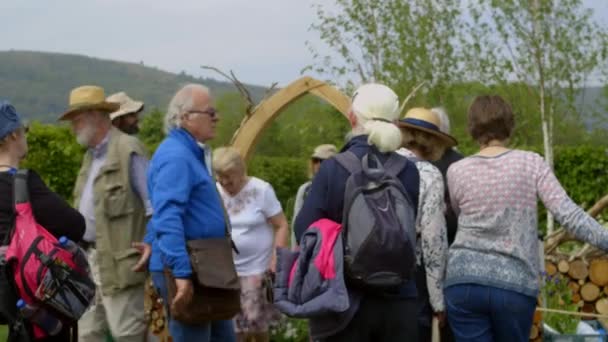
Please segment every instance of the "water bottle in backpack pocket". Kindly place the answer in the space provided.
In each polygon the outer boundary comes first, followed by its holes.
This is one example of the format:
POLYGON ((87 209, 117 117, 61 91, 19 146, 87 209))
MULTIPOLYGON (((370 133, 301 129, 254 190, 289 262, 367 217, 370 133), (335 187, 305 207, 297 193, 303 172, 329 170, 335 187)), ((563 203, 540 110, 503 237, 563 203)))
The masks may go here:
POLYGON ((39 327, 47 333, 48 335, 53 336, 59 333, 62 329, 63 325, 60 320, 55 317, 43 308, 35 305, 27 304, 23 299, 19 299, 16 305, 22 316, 39 327))
POLYGON ((58 241, 61 247, 66 250, 72 253, 73 259, 74 262, 79 269, 89 272, 89 267, 88 260, 86 254, 76 243, 64 236, 61 236, 58 241))
POLYGON ((414 204, 397 175, 406 167, 408 160, 392 152, 384 166, 374 154, 366 154, 361 160, 351 152, 347 151, 336 156, 336 161, 350 172, 346 185, 344 199, 343 220, 344 258, 345 274, 350 283, 376 289, 394 289, 413 278, 416 265, 415 249, 416 243, 416 212, 414 204), (374 161, 375 166, 370 165, 370 159, 374 161))
POLYGON ((35 294, 36 298, 48 305, 68 319, 78 320, 86 310, 95 293, 94 289, 94 285, 88 276, 89 268, 85 253, 76 243, 62 236, 58 241, 59 247, 71 253, 71 261, 75 264, 75 268, 69 268, 61 263, 49 265, 49 269, 41 279, 35 294))
MULTIPOLYGON (((64 238, 59 240, 36 222, 29 199, 26 170, 17 170, 14 181, 14 202, 16 216, 9 246, 6 252, 6 258, 11 267, 17 294, 23 299, 24 303, 36 307, 43 308, 45 312, 65 322, 74 322, 78 320, 93 301, 95 294, 95 285, 89 274, 85 256, 77 248, 74 243, 64 238)), ((42 338, 49 334, 35 323, 33 332, 34 338, 42 338)), ((35 318, 39 316, 29 316, 35 318)))

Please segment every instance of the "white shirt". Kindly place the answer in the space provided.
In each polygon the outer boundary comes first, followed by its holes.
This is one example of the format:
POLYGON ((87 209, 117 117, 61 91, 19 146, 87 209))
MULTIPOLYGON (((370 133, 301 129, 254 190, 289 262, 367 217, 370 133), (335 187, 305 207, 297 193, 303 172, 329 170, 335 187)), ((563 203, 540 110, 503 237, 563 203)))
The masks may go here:
POLYGON ((274 231, 268 220, 282 212, 282 208, 271 185, 263 180, 251 176, 249 180, 237 195, 231 196, 222 189, 221 185, 217 185, 229 216, 232 228, 232 238, 239 252, 234 254, 234 258, 237 274, 241 276, 247 276, 263 274, 269 268, 274 242, 274 231))

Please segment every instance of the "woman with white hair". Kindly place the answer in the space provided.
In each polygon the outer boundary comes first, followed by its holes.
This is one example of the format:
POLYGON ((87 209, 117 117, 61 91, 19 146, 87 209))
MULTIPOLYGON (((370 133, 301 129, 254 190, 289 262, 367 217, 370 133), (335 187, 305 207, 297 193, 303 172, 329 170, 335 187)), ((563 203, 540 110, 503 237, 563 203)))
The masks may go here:
POLYGON ((286 247, 289 233, 288 224, 280 203, 271 185, 258 178, 248 176, 245 162, 237 150, 231 147, 223 147, 214 151, 213 167, 217 177, 219 190, 229 217, 232 229, 232 238, 239 253, 233 256, 241 287, 241 304, 242 310, 235 319, 235 329, 238 341, 269 341, 269 326, 276 312, 266 296, 269 284, 265 283, 265 276, 268 271, 274 272, 274 251, 276 247, 286 247))
MULTIPOLYGON (((409 278, 397 287, 383 290, 358 287, 352 284, 347 277, 346 285, 350 300, 350 308, 343 313, 322 315, 310 319, 309 325, 312 339, 326 341, 394 341, 417 340, 417 308, 415 279, 409 278)), ((351 154, 360 160, 367 154, 384 165, 390 159, 403 165, 396 174, 396 178, 403 187, 403 195, 410 198, 414 209, 418 206, 419 174, 414 163, 394 153, 401 145, 402 138, 400 130, 393 122, 399 118, 399 101, 397 95, 389 88, 380 84, 367 84, 358 88, 352 98, 352 105, 348 113, 353 135, 341 152, 351 154)), ((305 230, 314 222, 323 218, 339 223, 343 222, 346 182, 351 174, 334 157, 323 162, 312 183, 311 189, 297 218, 295 225, 296 236, 299 241, 305 230)), ((376 258, 372 260, 381 267, 386 267, 388 261, 376 258)), ((409 245, 399 246, 410 249, 409 245)))

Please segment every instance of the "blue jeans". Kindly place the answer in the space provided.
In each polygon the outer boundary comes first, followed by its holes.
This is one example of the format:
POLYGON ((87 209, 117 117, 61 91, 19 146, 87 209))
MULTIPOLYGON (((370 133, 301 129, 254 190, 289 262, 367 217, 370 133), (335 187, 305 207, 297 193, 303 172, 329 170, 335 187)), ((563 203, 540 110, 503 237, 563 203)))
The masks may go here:
POLYGON ((524 295, 516 292, 493 287, 471 284, 453 285, 444 290, 448 320, 457 342, 471 341, 528 342, 537 300, 533 297, 524 295))
MULTIPOLYGON (((188 342, 192 341, 203 342, 236 342, 233 320, 215 321, 205 324, 195 325, 188 325, 172 319, 169 316, 169 330, 174 342, 188 342)), ((163 299, 168 311, 167 289, 163 272, 152 272, 151 275, 155 288, 163 299)))

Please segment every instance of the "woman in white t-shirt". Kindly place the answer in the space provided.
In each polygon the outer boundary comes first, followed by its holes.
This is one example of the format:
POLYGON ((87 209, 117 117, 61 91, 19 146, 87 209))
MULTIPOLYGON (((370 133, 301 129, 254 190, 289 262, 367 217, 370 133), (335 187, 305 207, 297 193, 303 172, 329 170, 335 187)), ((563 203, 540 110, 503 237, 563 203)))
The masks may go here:
POLYGON ((232 229, 232 237, 239 253, 234 255, 236 270, 241 280, 241 303, 242 309, 235 319, 235 328, 238 341, 246 341, 252 339, 256 341, 269 341, 269 323, 276 314, 272 305, 266 298, 266 290, 264 278, 267 271, 274 272, 274 255, 275 247, 286 247, 288 238, 289 230, 287 221, 280 204, 271 185, 263 180, 247 175, 245 162, 236 149, 230 147, 218 148, 214 153, 213 165, 218 181, 218 188, 229 216, 232 229))

